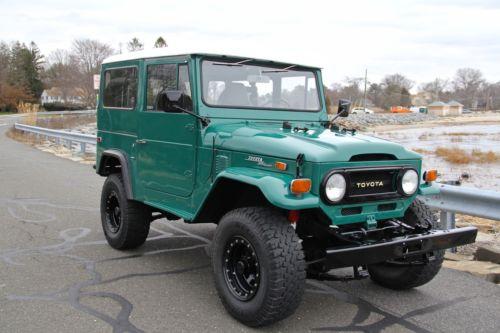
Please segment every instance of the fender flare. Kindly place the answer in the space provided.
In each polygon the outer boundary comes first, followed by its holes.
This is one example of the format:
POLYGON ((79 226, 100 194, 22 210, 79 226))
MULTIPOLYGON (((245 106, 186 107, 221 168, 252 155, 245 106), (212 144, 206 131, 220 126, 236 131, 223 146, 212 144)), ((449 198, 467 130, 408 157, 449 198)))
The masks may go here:
POLYGON ((259 189, 268 201, 273 205, 280 208, 289 210, 306 209, 319 207, 320 202, 319 197, 311 193, 304 194, 299 197, 289 192, 289 185, 294 178, 292 175, 269 171, 244 167, 231 167, 224 170, 218 174, 211 192, 216 188, 219 179, 226 178, 255 186, 259 189))
POLYGON ((99 168, 97 169, 97 173, 102 176, 106 176, 110 174, 104 169, 105 165, 104 160, 109 157, 115 158, 119 160, 121 167, 121 172, 125 190, 127 199, 133 200, 133 195, 131 179, 130 174, 130 168, 127 155, 123 152, 119 150, 113 149, 104 150, 101 155, 99 162, 99 168))

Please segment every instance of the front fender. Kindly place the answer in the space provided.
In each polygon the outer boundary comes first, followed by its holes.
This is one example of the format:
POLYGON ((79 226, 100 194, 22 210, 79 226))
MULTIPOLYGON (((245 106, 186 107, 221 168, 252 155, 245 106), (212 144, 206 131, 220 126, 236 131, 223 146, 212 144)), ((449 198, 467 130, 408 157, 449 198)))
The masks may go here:
POLYGON ((422 184, 421 184, 418 190, 418 195, 424 195, 422 196, 431 195, 436 195, 440 193, 440 189, 438 185, 434 183, 430 184, 424 183, 422 184))
POLYGON ((292 210, 306 209, 319 207, 319 198, 311 193, 304 194, 300 196, 295 195, 290 192, 289 186, 294 177, 288 174, 244 167, 231 167, 226 169, 218 174, 216 180, 223 178, 227 178, 245 183, 258 187, 263 194, 270 203, 275 206, 283 209, 292 210))

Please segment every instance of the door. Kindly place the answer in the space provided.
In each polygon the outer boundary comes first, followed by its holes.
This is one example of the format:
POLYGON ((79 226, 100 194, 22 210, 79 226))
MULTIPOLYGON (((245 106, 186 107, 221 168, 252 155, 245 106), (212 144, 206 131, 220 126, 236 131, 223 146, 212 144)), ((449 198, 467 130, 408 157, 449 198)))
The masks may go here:
POLYGON ((146 62, 146 87, 143 110, 139 113, 139 130, 137 144, 138 175, 140 183, 147 200, 160 200, 163 193, 186 197, 190 195, 194 186, 195 158, 195 118, 189 114, 178 112, 167 112, 159 110, 157 106, 158 94, 167 90, 180 90, 187 96, 186 109, 192 110, 192 104, 188 65, 184 63, 160 63, 156 62, 146 62))

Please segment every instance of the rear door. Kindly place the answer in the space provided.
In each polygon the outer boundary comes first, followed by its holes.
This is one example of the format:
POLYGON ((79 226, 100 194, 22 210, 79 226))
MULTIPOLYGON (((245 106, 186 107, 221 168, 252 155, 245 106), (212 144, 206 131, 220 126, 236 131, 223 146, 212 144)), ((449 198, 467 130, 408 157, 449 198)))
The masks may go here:
MULTIPOLYGON (((162 193, 185 197, 190 195, 194 187, 195 139, 195 118, 188 114, 177 112, 165 112, 156 109, 157 97, 160 92, 167 90, 182 90, 187 96, 191 96, 191 86, 189 78, 189 69, 186 63, 153 60, 145 63, 146 81, 145 101, 143 108, 139 114, 139 130, 137 144, 138 170, 139 181, 144 192, 146 200, 161 200, 162 193)), ((185 108, 193 110, 190 98, 185 108)))

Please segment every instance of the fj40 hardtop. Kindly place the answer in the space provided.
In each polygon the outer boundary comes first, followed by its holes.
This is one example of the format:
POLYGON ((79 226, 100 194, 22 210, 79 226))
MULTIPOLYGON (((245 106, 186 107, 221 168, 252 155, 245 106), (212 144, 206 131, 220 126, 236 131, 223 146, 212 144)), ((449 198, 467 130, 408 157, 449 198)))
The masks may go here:
POLYGON ((152 220, 162 216, 170 220, 181 219, 187 223, 216 223, 217 227, 211 246, 213 276, 221 301, 232 316, 249 326, 263 326, 280 320, 293 313, 301 301, 306 278, 334 280, 333 268, 353 267, 352 279, 368 276, 376 283, 392 289, 407 289, 426 284, 437 274, 442 264, 444 249, 474 242, 477 230, 473 227, 450 230, 437 230, 435 217, 417 196, 437 193, 431 182, 436 178, 435 170, 421 171, 421 156, 399 145, 337 126, 335 118, 348 116, 350 103, 340 99, 337 116, 328 119, 320 68, 253 58, 197 53, 170 55, 143 51, 108 58, 102 65, 98 112, 97 174, 106 177, 101 196, 102 225, 106 239, 114 249, 134 249, 145 242, 152 220))

